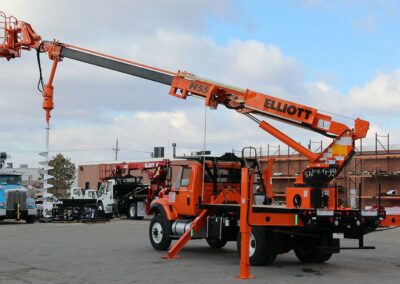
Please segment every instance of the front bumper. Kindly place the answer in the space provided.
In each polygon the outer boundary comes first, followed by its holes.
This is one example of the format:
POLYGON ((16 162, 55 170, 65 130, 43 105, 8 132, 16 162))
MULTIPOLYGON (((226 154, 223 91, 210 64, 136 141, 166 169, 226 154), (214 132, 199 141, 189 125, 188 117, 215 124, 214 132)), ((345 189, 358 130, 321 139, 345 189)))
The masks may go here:
MULTIPOLYGON (((0 209, 0 216, 4 217, 8 219, 16 219, 17 217, 17 212, 16 210, 12 210, 0 209), (5 212, 5 214, 1 214, 5 212), (3 212, 1 211, 4 210, 3 212)), ((28 216, 37 216, 37 209, 35 208, 31 209, 20 209, 20 217, 21 219, 25 219, 28 216)))
POLYGON ((27 209, 27 215, 32 215, 36 216, 37 214, 37 208, 33 208, 31 209, 27 209))

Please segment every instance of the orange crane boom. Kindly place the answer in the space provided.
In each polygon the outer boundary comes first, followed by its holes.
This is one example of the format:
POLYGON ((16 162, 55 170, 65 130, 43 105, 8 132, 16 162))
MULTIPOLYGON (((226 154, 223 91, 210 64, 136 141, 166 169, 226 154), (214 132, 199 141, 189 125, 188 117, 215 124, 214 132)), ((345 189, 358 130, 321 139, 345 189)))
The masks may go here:
POLYGON ((46 112, 46 121, 49 121, 51 112, 54 107, 53 96, 54 89, 53 84, 55 73, 59 62, 66 58, 75 60, 150 80, 170 86, 170 95, 183 99, 191 96, 203 98, 207 107, 214 109, 221 105, 245 115, 257 123, 259 127, 297 151, 309 159, 310 163, 302 175, 297 178, 296 183, 314 186, 324 186, 337 176, 354 153, 354 141, 365 137, 369 128, 369 122, 358 118, 351 127, 333 120, 332 117, 321 113, 317 109, 247 89, 242 89, 196 76, 186 72, 173 72, 75 46, 55 41, 43 41, 28 23, 17 20, 13 17, 7 17, 4 13, 0 13, 0 24, 4 29, 3 41, 0 45, 0 56, 8 60, 22 56, 20 51, 36 49, 38 53, 47 53, 49 58, 53 63, 47 84, 42 84, 43 108, 46 112), (320 154, 314 153, 267 122, 259 119, 255 115, 274 119, 312 130, 326 136, 333 138, 332 143, 320 154))

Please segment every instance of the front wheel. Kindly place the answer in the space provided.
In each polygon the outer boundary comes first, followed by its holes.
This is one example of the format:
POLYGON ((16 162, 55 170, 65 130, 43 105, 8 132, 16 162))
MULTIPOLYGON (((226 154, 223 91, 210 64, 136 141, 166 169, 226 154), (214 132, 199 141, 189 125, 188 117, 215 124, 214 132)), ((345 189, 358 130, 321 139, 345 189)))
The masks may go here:
POLYGON ((226 245, 227 241, 226 239, 207 238, 206 239, 206 240, 208 244, 211 248, 218 249, 222 248, 226 245))
POLYGON ((167 251, 170 246, 172 241, 169 235, 168 221, 161 215, 155 215, 152 219, 150 223, 149 230, 149 236, 151 244, 155 250, 162 251, 167 251))
POLYGON ((103 212, 104 214, 104 207, 102 202, 100 202, 97 204, 97 208, 98 212, 103 212))
POLYGON ((35 222, 36 216, 32 215, 28 215, 26 218, 26 223, 31 224, 33 224, 35 222))
POLYGON ((105 217, 111 219, 113 217, 113 213, 110 213, 106 214, 104 206, 102 202, 100 201, 97 205, 97 215, 100 217, 105 217))

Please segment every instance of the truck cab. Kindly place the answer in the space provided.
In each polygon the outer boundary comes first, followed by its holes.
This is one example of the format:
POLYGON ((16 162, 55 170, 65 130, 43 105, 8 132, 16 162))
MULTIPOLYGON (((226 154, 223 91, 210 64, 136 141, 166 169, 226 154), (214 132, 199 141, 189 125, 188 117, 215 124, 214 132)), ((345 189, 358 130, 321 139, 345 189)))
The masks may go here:
MULTIPOLYGON (((223 196, 222 202, 234 206, 238 206, 240 202, 241 178, 241 162, 239 158, 232 154, 228 153, 221 157, 211 159, 204 161, 189 158, 187 161, 180 161, 172 164, 172 184, 170 188, 164 188, 159 195, 151 204, 151 212, 154 216, 150 224, 149 233, 150 241, 153 247, 157 250, 168 250, 172 240, 179 239, 183 234, 189 230, 193 221, 200 215, 203 210, 201 204, 208 204, 215 200, 218 196, 223 196)), ((192 238, 205 238, 208 244, 214 248, 223 247, 227 241, 236 241, 239 228, 237 224, 238 217, 227 214, 224 218, 209 216, 204 230, 199 233, 192 236, 192 238), (224 225, 221 226, 223 220, 224 225)))
POLYGON ((148 196, 148 185, 144 185, 142 181, 142 177, 136 177, 132 176, 128 178, 109 178, 103 181, 100 186, 97 200, 98 210, 109 216, 116 215, 125 215, 131 219, 143 219, 145 215, 145 202, 148 196))
POLYGON ((229 162, 225 161, 214 164, 209 162, 205 163, 205 172, 203 178, 203 164, 196 162, 191 162, 173 166, 173 175, 176 176, 173 181, 173 184, 169 190, 164 190, 164 195, 153 203, 152 208, 158 204, 165 207, 163 208, 172 207, 172 213, 178 217, 184 217, 195 216, 199 214, 201 210, 197 206, 201 199, 201 203, 208 203, 221 192, 228 189, 240 193, 240 163, 236 162, 229 162))
POLYGON ((22 176, 16 173, 6 172, 2 171, 4 172, 0 172, 0 220, 9 219, 22 220, 20 219, 26 220, 27 223, 34 223, 37 215, 37 211, 34 199, 35 198, 31 197, 28 191, 22 184, 22 176))

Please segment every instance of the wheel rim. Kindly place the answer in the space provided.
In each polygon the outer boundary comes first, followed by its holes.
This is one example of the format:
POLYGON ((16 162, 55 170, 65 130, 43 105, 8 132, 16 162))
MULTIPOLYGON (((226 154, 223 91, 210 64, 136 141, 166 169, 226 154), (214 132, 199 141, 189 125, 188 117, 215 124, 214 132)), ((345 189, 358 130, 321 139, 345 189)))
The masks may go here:
POLYGON ((153 224, 152 229, 152 238, 154 242, 158 244, 162 241, 163 235, 163 231, 162 227, 160 223, 157 222, 153 224))
POLYGON ((253 256, 254 252, 255 254, 256 248, 256 242, 255 238, 253 234, 251 234, 250 237, 250 244, 249 255, 250 257, 253 256))
POLYGON ((135 213, 136 210, 134 209, 136 209, 135 206, 136 205, 132 205, 130 208, 130 215, 131 217, 135 217, 136 214, 135 213))

